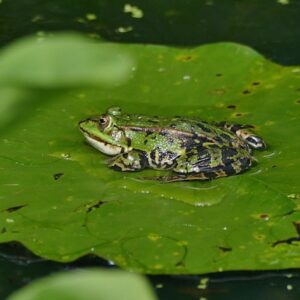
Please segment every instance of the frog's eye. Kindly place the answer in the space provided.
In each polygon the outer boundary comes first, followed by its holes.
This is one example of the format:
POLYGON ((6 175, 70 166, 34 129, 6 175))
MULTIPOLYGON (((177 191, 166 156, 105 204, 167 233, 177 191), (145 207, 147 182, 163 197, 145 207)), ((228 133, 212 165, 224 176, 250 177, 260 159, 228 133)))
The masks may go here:
POLYGON ((107 128, 110 124, 110 118, 105 116, 106 117, 101 117, 99 118, 98 123, 101 129, 103 129, 107 128))
POLYGON ((100 126, 101 125, 105 125, 105 124, 107 121, 108 120, 104 118, 100 118, 99 121, 100 126))

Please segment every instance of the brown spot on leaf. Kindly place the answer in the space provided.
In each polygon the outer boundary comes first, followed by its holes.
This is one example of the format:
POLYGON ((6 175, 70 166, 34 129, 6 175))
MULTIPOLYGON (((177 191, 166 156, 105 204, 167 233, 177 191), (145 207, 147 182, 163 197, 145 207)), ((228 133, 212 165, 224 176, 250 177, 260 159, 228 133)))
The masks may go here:
POLYGON ((53 174, 53 176, 54 180, 58 180, 65 174, 63 173, 57 173, 53 174))
POLYGON ((265 219, 269 219, 269 215, 267 214, 262 214, 261 213, 260 218, 265 219))
POLYGON ((242 116, 242 113, 236 113, 235 116, 238 117, 242 116))
POLYGON ((16 211, 28 205, 26 204, 22 205, 21 205, 10 207, 5 209, 6 212, 11 213, 16 211))
POLYGON ((246 95, 251 93, 251 91, 247 89, 242 92, 245 96, 246 95))
POLYGON ((100 206, 108 202, 100 200, 99 201, 92 205, 88 205, 86 211, 88 213, 94 210, 95 209, 99 208, 100 206))
POLYGON ((235 109, 236 107, 236 105, 228 105, 227 108, 230 109, 235 109))
POLYGON ((219 249, 223 252, 228 252, 232 251, 232 248, 230 247, 218 246, 218 250, 219 249))
POLYGON ((176 57, 176 60, 186 62, 192 61, 195 57, 191 55, 180 55, 176 57))

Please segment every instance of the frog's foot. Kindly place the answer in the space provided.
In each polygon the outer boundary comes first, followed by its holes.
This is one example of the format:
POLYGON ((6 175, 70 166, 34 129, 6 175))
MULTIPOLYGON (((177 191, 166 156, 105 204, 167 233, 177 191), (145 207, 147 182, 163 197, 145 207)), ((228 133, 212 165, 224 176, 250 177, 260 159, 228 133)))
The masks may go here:
POLYGON ((147 167, 148 166, 148 162, 146 157, 143 151, 136 151, 134 150, 127 153, 120 154, 110 160, 109 165, 109 167, 115 170, 120 171, 138 171, 143 169, 147 167))
POLYGON ((226 122, 222 122, 217 124, 220 127, 224 129, 233 133, 242 140, 246 142, 251 148, 258 150, 265 150, 266 148, 266 144, 262 138, 256 135, 254 135, 251 131, 247 130, 253 126, 249 125, 231 124, 226 122))

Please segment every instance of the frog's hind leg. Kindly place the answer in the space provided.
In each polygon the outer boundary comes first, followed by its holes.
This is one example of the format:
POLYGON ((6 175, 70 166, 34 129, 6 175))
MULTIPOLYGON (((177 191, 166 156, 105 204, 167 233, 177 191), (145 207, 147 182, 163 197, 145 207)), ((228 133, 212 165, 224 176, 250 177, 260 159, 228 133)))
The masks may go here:
POLYGON ((109 163, 109 167, 115 170, 120 171, 138 171, 143 169, 147 167, 148 166, 148 162, 144 152, 142 151, 136 151, 134 150, 127 153, 120 154, 111 159, 109 163))
POLYGON ((189 154, 182 156, 178 159, 176 167, 172 171, 177 173, 169 176, 163 176, 157 179, 163 182, 190 181, 194 180, 205 181, 237 174, 242 172, 250 168, 252 164, 251 156, 243 156, 239 155, 238 151, 232 148, 223 148, 213 147, 205 149, 198 153, 198 155, 190 156, 189 154))
POLYGON ((242 140, 246 142, 251 148, 258 150, 262 150, 266 149, 266 144, 262 138, 252 133, 252 132, 248 129, 252 127, 249 125, 231 124, 226 122, 222 122, 215 124, 218 126, 224 129, 233 133, 242 140))

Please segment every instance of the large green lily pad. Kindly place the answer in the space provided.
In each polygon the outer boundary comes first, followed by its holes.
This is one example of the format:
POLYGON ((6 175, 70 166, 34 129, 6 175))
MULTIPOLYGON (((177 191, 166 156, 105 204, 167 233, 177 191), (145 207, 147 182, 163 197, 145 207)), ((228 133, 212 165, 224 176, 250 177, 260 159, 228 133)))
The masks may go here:
POLYGON ((300 67, 284 67, 271 63, 250 48, 230 43, 220 43, 188 49, 144 45, 118 45, 119 50, 130 54, 137 61, 127 84, 113 88, 69 90, 36 90, 26 94, 27 99, 44 99, 44 104, 34 110, 31 117, 22 122, 17 122, 1 136, 0 242, 20 241, 36 254, 49 259, 66 262, 91 253, 111 260, 123 268, 148 273, 200 273, 231 270, 274 269, 300 267, 299 220, 300 187, 299 182, 300 159, 299 155, 300 67), (141 175, 162 174, 154 171, 133 174, 116 172, 107 168, 106 163, 107 157, 88 146, 77 129, 77 123, 80 119, 102 112, 110 105, 119 105, 126 112, 156 115, 182 115, 217 121, 224 120, 255 125, 255 131, 265 139, 269 146, 267 151, 256 153, 258 164, 246 173, 209 182, 186 182, 167 184, 141 179, 141 175))

